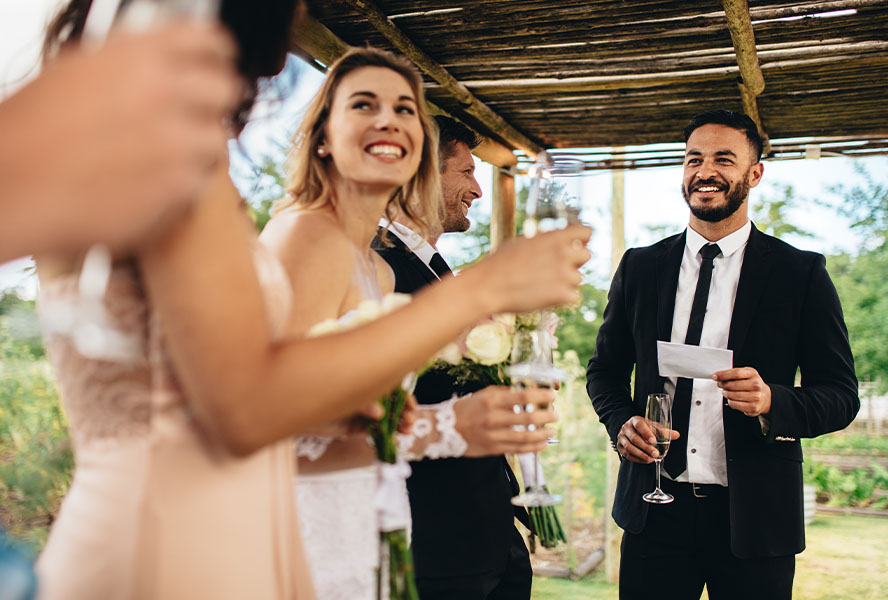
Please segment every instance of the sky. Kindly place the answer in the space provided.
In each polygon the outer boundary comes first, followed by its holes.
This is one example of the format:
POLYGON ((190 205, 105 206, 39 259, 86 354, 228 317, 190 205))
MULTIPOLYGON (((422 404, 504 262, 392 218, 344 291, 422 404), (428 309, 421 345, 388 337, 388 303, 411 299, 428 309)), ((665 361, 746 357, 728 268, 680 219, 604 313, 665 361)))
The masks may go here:
MULTIPOLYGON (((750 193, 752 202, 759 196, 777 197, 785 185, 791 185, 800 199, 799 207, 790 213, 791 222, 814 234, 813 238, 786 238, 789 242, 803 248, 829 254, 841 251, 853 252, 863 243, 848 226, 848 222, 814 201, 826 199, 828 188, 836 184, 855 185, 857 178, 852 160, 838 157, 826 157, 816 160, 766 161, 763 182, 750 193)), ((254 171, 265 155, 278 155, 297 126, 302 112, 322 80, 321 73, 292 56, 280 81, 268 90, 269 101, 254 112, 254 120, 232 147, 232 175, 244 195, 250 195, 254 171)), ((651 233, 650 227, 666 227, 666 231, 677 232, 687 225, 688 211, 680 192, 682 167, 663 167, 630 171, 625 173, 625 234, 627 247, 654 243, 660 234, 651 233)), ((0 0, 0 97, 4 97, 21 85, 26 75, 36 73, 37 54, 44 24, 58 0, 0 0)), ((595 171, 585 177, 583 219, 596 229, 591 244, 593 258, 588 267, 590 281, 605 285, 610 268, 611 238, 610 227, 611 173, 595 171)), ((35 278, 27 271, 30 260, 20 259, 0 266, 0 288, 21 287, 25 295, 33 295, 36 288, 35 278)), ((492 170, 490 166, 476 159, 477 175, 484 196, 472 206, 469 217, 490 213, 492 170)), ((458 265, 465 255, 458 233, 442 236, 439 246, 446 258, 458 265)), ((882 181, 888 173, 888 157, 860 159, 867 170, 882 181)))

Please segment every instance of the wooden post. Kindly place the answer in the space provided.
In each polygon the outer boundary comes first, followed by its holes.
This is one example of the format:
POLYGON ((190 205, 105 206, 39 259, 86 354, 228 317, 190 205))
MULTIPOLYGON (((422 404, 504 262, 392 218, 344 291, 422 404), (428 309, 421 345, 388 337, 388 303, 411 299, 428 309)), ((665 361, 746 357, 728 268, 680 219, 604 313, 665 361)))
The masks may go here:
MULTIPOLYGON (((604 518, 605 540, 605 572, 607 581, 614 584, 619 583, 620 545, 623 533, 611 517, 619 467, 619 456, 614 452, 608 450, 606 469, 605 514, 604 518)), ((612 235, 611 280, 626 249, 624 223, 624 208, 625 198, 624 194, 625 172, 622 168, 612 169, 612 199, 611 203, 612 235)), ((623 148, 615 148, 614 161, 615 165, 621 165, 623 148)))
POLYGON ((516 201, 515 178, 510 172, 503 169, 494 169, 492 191, 493 195, 490 231, 491 249, 495 249, 504 241, 516 236, 516 222, 515 215, 516 201))

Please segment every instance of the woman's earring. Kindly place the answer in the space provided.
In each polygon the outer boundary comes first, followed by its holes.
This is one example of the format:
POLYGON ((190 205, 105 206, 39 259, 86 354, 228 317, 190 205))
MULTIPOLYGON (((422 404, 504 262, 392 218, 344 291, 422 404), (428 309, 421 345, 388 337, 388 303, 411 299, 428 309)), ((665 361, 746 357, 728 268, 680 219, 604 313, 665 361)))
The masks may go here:
POLYGON ((327 156, 327 149, 323 146, 318 146, 316 152, 319 157, 323 158, 327 156))

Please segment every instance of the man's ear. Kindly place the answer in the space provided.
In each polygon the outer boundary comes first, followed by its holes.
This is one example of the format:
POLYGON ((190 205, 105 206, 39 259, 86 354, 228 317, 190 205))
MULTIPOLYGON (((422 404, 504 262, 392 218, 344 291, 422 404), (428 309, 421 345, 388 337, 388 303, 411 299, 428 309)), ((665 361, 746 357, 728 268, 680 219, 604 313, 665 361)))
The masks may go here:
POLYGON ((758 162, 750 168, 747 177, 747 183, 750 188, 755 187, 761 182, 763 176, 764 166, 762 162, 758 162))

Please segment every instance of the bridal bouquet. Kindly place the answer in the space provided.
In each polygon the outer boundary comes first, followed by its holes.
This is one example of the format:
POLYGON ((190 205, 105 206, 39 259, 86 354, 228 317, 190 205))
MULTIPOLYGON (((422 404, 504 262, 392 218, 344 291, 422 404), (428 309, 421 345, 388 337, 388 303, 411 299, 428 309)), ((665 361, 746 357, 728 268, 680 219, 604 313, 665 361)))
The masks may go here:
MULTIPOLYGON (((557 317, 552 312, 515 315, 498 315, 475 326, 461 342, 448 348, 432 366, 431 370, 443 371, 452 377, 459 386, 481 388, 490 385, 512 385, 505 368, 514 360, 521 361, 533 353, 532 334, 548 336, 548 347, 553 349, 558 345, 554 333, 557 326, 557 317)), ((559 542, 567 542, 554 506, 532 506, 528 508, 529 517, 542 546, 546 548, 554 548, 559 542)), ((518 456, 526 488, 538 480, 543 486, 544 480, 541 469, 534 473, 533 462, 527 454, 518 456)))
MULTIPOLYGON (((410 509, 403 483, 410 474, 409 466, 403 460, 399 460, 395 436, 415 380, 412 373, 396 388, 379 399, 383 409, 383 417, 368 424, 367 429, 374 445, 379 465, 379 487, 374 501, 379 515, 380 543, 381 547, 377 597, 384 598, 383 591, 384 579, 388 580, 390 600, 420 600, 415 582, 412 554, 409 548, 406 529, 409 522, 410 509), (387 578, 383 576, 386 561, 388 566, 387 578)), ((315 335, 348 329, 373 320, 408 303, 411 297, 405 294, 388 294, 381 301, 365 300, 357 308, 338 320, 327 320, 313 327, 310 334, 315 335)))

